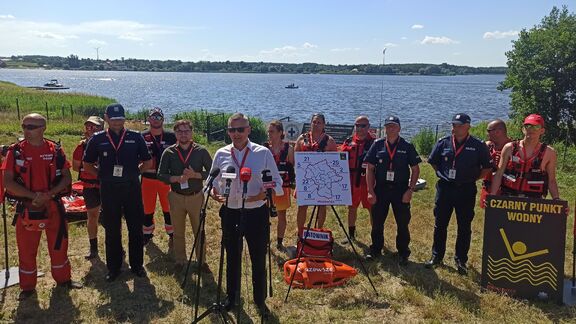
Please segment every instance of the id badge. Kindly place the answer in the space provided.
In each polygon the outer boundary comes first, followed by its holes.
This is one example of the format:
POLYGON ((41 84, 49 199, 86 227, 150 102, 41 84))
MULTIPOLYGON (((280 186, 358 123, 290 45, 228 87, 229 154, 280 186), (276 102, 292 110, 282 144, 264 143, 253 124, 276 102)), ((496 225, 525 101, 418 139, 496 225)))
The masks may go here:
POLYGON ((456 177, 456 169, 449 169, 448 178, 451 179, 455 179, 456 177))
POLYGON ((187 189, 189 188, 188 181, 184 181, 186 182, 181 182, 180 185, 180 189, 185 190, 183 189, 187 189))
POLYGON ((394 181, 394 173, 395 175, 394 171, 387 171, 386 176, 386 180, 389 181, 394 181))
POLYGON ((123 171, 123 166, 121 165, 114 165, 113 172, 113 176, 116 177, 122 177, 123 171))

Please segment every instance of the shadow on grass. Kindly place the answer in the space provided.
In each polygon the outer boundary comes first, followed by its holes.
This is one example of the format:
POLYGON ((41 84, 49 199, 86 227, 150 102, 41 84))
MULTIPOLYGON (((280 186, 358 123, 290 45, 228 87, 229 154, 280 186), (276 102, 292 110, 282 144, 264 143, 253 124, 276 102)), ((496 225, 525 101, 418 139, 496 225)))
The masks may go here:
POLYGON ((59 323, 74 323, 79 321, 80 312, 73 303, 70 295, 70 291, 68 288, 58 287, 54 287, 51 292, 49 306, 46 310, 42 310, 39 305, 38 297, 35 295, 19 303, 14 320, 17 323, 46 323, 50 319, 56 319, 57 317, 59 323))

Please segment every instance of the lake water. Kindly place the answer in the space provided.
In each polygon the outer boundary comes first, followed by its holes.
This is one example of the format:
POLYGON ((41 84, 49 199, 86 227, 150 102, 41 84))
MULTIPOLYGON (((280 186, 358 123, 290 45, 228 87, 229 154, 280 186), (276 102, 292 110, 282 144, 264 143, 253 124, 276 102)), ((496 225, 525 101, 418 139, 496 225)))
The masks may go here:
POLYGON ((483 120, 508 117, 510 99, 508 92, 501 92, 496 89, 499 82, 503 80, 503 75, 439 76, 397 76, 258 74, 220 73, 171 73, 149 72, 88 71, 29 70, 0 69, 0 80, 10 81, 23 86, 39 86, 54 78, 71 89, 66 92, 81 92, 114 98, 128 110, 135 111, 145 107, 160 106, 169 117, 176 112, 203 109, 212 111, 239 112, 260 117, 265 121, 277 118, 290 117, 292 121, 307 122, 313 112, 321 112, 325 114, 328 123, 341 123, 352 124, 356 116, 363 114, 369 116, 373 125, 377 125, 381 115, 395 114, 401 119, 403 133, 412 134, 422 127, 433 127, 438 124, 446 126, 452 114, 459 112, 469 113, 474 123, 483 120), (296 84, 299 89, 284 89, 290 83, 296 84))

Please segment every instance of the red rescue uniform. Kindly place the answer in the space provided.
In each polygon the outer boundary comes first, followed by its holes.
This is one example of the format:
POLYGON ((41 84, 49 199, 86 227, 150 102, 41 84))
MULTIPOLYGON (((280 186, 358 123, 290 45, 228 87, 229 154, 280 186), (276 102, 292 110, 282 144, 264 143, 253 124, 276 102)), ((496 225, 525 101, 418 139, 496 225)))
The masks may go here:
POLYGON ((546 171, 541 169, 541 165, 546 151, 547 145, 542 142, 531 157, 526 157, 526 152, 523 151, 523 159, 520 155, 520 146, 518 141, 514 141, 512 153, 504 172, 502 179, 501 191, 505 195, 540 198, 546 197, 548 189, 548 175, 546 171))
MULTIPOLYGON (((65 159, 62 169, 70 169, 70 163, 65 158, 64 152, 55 143, 45 140, 42 146, 33 146, 25 140, 10 147, 2 169, 7 170, 13 170, 16 178, 20 177, 25 187, 34 192, 45 192, 49 191, 60 170, 56 168, 56 161, 58 156, 65 159)), ((45 211, 47 218, 43 229, 46 233, 49 253, 51 260, 51 273, 57 283, 65 283, 71 280, 71 267, 67 256, 68 244, 67 234, 61 237, 60 246, 56 245, 61 225, 65 227, 67 233, 67 225, 64 215, 61 215, 56 201, 52 200, 47 204, 45 211)), ((29 228, 20 214, 16 220, 16 238, 18 247, 19 263, 19 283, 22 290, 27 291, 35 289, 37 281, 37 270, 36 259, 38 247, 42 233, 42 229, 29 228)))
POLYGON ((350 175, 350 182, 352 189, 352 207, 358 208, 361 202, 364 208, 370 209, 372 205, 368 202, 367 195, 367 187, 365 175, 366 173, 366 164, 363 160, 374 141, 374 137, 368 133, 365 139, 361 140, 355 135, 346 139, 339 149, 343 152, 348 152, 350 175))
MULTIPOLYGON (((490 192, 491 188, 492 181, 494 173, 497 171, 501 155, 501 150, 496 150, 495 145, 491 142, 488 146, 490 157, 492 164, 492 171, 485 176, 482 183, 482 187, 480 199, 480 207, 485 209, 485 201, 490 192)), ((497 193, 500 194, 500 189, 497 193)))

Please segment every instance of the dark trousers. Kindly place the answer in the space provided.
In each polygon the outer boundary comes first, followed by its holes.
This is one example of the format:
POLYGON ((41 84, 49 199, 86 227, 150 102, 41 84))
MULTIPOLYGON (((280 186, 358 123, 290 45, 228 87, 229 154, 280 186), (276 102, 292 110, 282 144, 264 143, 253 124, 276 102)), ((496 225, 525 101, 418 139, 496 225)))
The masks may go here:
POLYGON ((379 188, 377 195, 377 200, 376 204, 372 206, 371 212, 372 226, 371 234, 372 242, 370 249, 373 254, 380 254, 384 244, 384 224, 391 204, 397 226, 396 245, 397 250, 400 256, 408 257, 410 254, 409 244, 410 240, 409 223, 411 218, 410 203, 402 203, 402 197, 408 188, 405 187, 396 187, 392 188, 379 188))
POLYGON ((252 267, 252 275, 253 297, 255 304, 260 305, 264 303, 266 296, 266 258, 267 246, 269 238, 268 229, 269 216, 267 207, 265 206, 253 209, 246 209, 243 216, 240 209, 231 209, 224 206, 220 209, 220 213, 226 254, 227 268, 226 279, 227 287, 226 291, 229 298, 234 298, 239 288, 239 280, 241 280, 241 270, 240 266, 241 260, 241 248, 242 244, 241 235, 246 239, 250 256, 252 267))
POLYGON ((105 228, 106 261, 109 272, 117 272, 121 270, 123 248, 121 243, 122 235, 121 231, 122 227, 121 220, 123 213, 127 224, 129 237, 129 262, 132 270, 137 270, 143 267, 143 244, 142 223, 144 215, 140 185, 138 181, 117 183, 102 182, 101 187, 102 213, 102 222, 105 228))
POLYGON ((477 191, 475 182, 457 185, 440 180, 436 185, 436 192, 434 212, 435 219, 434 236, 434 241, 432 249, 433 256, 440 259, 444 258, 446 248, 447 230, 453 210, 456 212, 457 224, 458 227, 457 232, 455 259, 464 263, 468 261, 468 255, 471 239, 471 225, 474 215, 475 200, 477 191))

